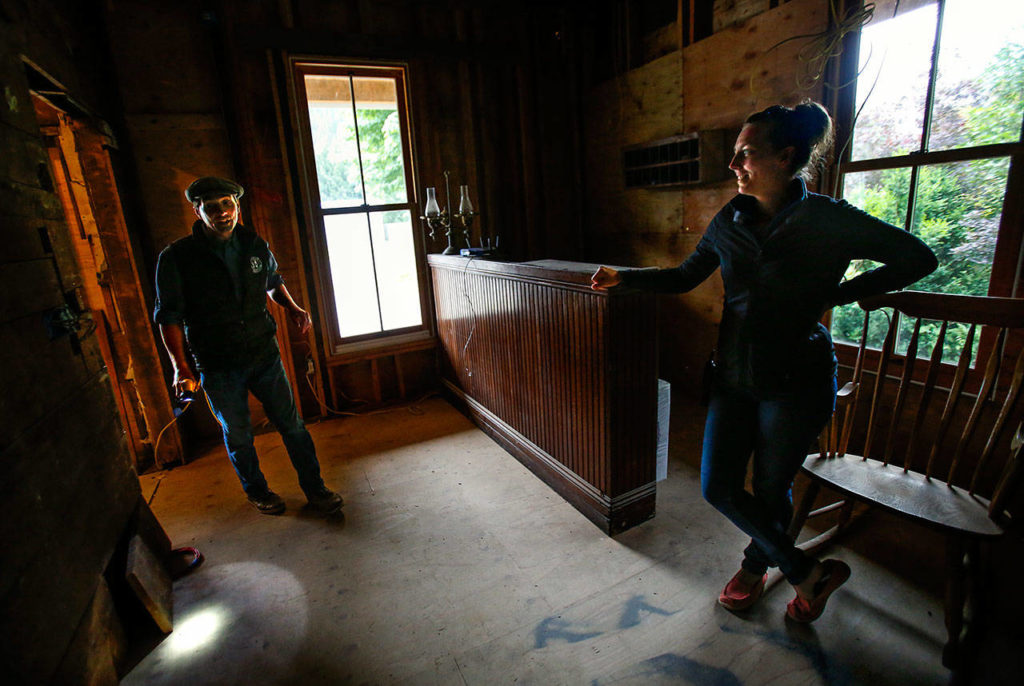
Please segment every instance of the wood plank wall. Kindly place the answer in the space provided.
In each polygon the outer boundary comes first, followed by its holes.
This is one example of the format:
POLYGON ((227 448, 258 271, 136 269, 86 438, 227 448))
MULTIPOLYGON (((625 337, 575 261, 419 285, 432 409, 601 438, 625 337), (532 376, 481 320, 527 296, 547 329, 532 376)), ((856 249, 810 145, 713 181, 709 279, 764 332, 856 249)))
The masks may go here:
MULTIPOLYGON (((739 130, 747 114, 775 103, 794 104, 807 96, 820 101, 823 89, 802 90, 795 82, 802 65, 795 55, 804 42, 796 40, 771 49, 785 38, 822 31, 827 25, 827 0, 792 0, 775 8, 736 22, 735 10, 755 6, 748 3, 716 3, 720 28, 715 34, 594 87, 585 96, 586 223, 587 237, 583 260, 626 266, 676 266, 692 253, 711 219, 735 193, 735 183, 728 181, 695 187, 657 190, 624 188, 621 148, 672 135, 707 129, 739 130)), ((718 273, 689 294, 660 298, 661 344, 660 375, 674 384, 673 392, 698 398, 700 376, 716 339, 723 291, 718 273)))
MULTIPOLYGON (((95 595, 104 587, 101 576, 138 499, 139 491, 112 390, 94 335, 48 339, 43 313, 70 302, 85 303, 60 200, 55 192, 21 57, 25 55, 64 85, 83 103, 102 101, 103 62, 87 28, 95 24, 76 2, 5 2, 0 10, 0 197, 4 249, 0 253, 0 389, 0 413, 5 427, 0 438, 0 495, 8 512, 0 525, 4 546, 0 568, 0 658, 7 679, 19 683, 47 683, 64 662, 78 658, 68 653, 95 595)), ((103 633, 96 632, 97 665, 105 654, 106 678, 114 676, 111 652, 103 653, 103 633)))
MULTIPOLYGON (((110 43, 110 51, 122 109, 118 117, 123 126, 123 146, 130 155, 125 163, 137 176, 138 204, 142 207, 137 227, 141 248, 140 277, 149 286, 144 298, 150 318, 153 305, 153 285, 157 255, 167 244, 187 234, 196 218, 183 191, 199 175, 237 176, 224 119, 222 97, 216 77, 216 67, 208 29, 202 22, 204 2, 158 3, 137 1, 104 4, 101 14, 110 43)), ((180 421, 188 455, 201 446, 215 444, 220 440, 221 428, 202 404, 183 415, 180 421)), ((263 425, 266 418, 259 403, 249 403, 254 425, 263 425)), ((253 205, 247 197, 242 200, 243 222, 251 222, 253 205)), ((164 368, 162 383, 170 383, 170 365, 161 346, 160 353, 164 368)))
MULTIPOLYGON (((237 177, 247 189, 242 212, 270 242, 293 296, 318 319, 309 235, 298 187, 284 63, 285 55, 319 56, 361 60, 396 60, 408 64, 418 196, 426 186, 440 186, 442 170, 451 170, 453 184, 468 183, 482 216, 471 239, 500 236, 505 253, 512 257, 578 257, 582 249, 582 187, 578 50, 583 37, 570 14, 558 7, 477 2, 435 3, 418 0, 297 0, 158 3, 126 0, 107 6, 106 17, 119 79, 123 85, 126 116, 142 185, 153 253, 184 231, 193 219, 180 194, 192 177, 208 173, 237 177)), ((281 347, 305 415, 321 413, 303 378, 309 356, 320 372, 317 384, 355 398, 394 400, 399 389, 410 399, 437 385, 435 357, 416 350, 373 359, 329 360, 321 331, 305 340, 282 319, 281 347)), ((427 251, 439 252, 444 246, 436 241, 427 251)))

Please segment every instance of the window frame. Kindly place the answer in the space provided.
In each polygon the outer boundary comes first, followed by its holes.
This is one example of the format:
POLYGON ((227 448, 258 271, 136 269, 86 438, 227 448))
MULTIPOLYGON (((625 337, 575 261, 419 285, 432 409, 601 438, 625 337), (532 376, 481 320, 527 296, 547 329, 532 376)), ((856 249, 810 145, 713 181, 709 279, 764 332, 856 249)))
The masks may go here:
POLYGON ((432 345, 435 339, 424 239, 418 224, 419 211, 412 120, 410 111, 409 66, 402 62, 387 62, 312 56, 291 56, 288 61, 293 131, 295 137, 303 204, 312 245, 312 262, 321 329, 328 359, 335 363, 379 353, 385 354, 432 345), (305 75, 354 77, 394 78, 401 133, 407 202, 380 204, 361 204, 348 207, 322 208, 313 146, 305 81, 305 75), (341 337, 327 244, 325 217, 336 215, 368 215, 395 210, 407 210, 410 215, 421 319, 421 325, 345 337, 341 337))
MULTIPOLYGON (((911 168, 907 206, 904 218, 904 228, 911 227, 916 208, 918 178, 923 168, 942 164, 1005 157, 1009 157, 1009 166, 987 295, 999 297, 1022 297, 1022 277, 1024 238, 1024 133, 1024 116, 1017 141, 932 151, 928 148, 935 94, 946 0, 936 0, 938 14, 932 48, 919 150, 903 155, 852 161, 852 139, 857 111, 856 93, 853 87, 859 78, 860 30, 850 32, 844 40, 844 49, 832 73, 838 72, 833 81, 845 85, 834 93, 833 110, 836 114, 836 140, 846 143, 834 163, 826 182, 835 188, 837 197, 842 198, 846 174, 901 168, 911 168)), ((839 364, 852 367, 856 359, 858 342, 834 341, 839 364)), ((980 332, 976 359, 986 359, 995 343, 996 332, 984 326, 980 332)), ((877 366, 879 351, 869 347, 866 351, 864 363, 877 366)), ((860 0, 847 0, 847 5, 861 6, 860 0)), ((827 322, 831 328, 831 311, 827 322)))

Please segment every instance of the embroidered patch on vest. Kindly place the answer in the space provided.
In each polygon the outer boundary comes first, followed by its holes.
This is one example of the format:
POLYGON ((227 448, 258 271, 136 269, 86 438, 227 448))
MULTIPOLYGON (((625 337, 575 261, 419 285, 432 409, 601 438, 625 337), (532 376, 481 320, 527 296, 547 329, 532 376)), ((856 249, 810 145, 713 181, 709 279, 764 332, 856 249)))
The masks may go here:
POLYGON ((261 259, 255 255, 250 258, 250 264, 251 270, 253 274, 257 274, 261 272, 263 264, 261 259))

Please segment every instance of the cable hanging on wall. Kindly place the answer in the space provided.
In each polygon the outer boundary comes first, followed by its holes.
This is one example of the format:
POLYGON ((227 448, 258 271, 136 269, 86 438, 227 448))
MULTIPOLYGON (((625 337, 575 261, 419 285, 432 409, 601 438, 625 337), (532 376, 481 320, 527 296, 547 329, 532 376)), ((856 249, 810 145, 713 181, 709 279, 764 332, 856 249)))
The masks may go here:
MULTIPOLYGON (((792 40, 803 38, 809 39, 805 45, 801 47, 797 54, 797 59, 803 66, 803 70, 796 78, 798 88, 810 89, 822 80, 829 60, 842 54, 844 40, 848 34, 858 31, 874 17, 875 3, 868 3, 861 7, 853 7, 848 10, 845 17, 840 20, 836 6, 836 0, 829 0, 829 10, 834 26, 822 32, 793 37, 780 42, 768 49, 767 53, 792 40)), ((835 86, 825 86, 838 90, 848 86, 855 81, 835 86)))
POLYGON ((469 294, 466 279, 467 271, 474 258, 470 257, 467 261, 463 269, 462 274, 463 295, 470 309, 472 321, 472 326, 463 346, 462 353, 464 369, 468 377, 472 377, 472 372, 470 368, 467 355, 469 346, 475 332, 477 320, 475 309, 469 294))
MULTIPOLYGON (((764 57, 791 41, 807 40, 797 52, 796 59, 802 66, 795 77, 797 89, 803 91, 811 90, 823 79, 829 61, 843 54, 845 38, 851 33, 859 30, 873 19, 876 4, 870 2, 860 7, 851 7, 841 19, 834 0, 829 0, 829 14, 832 26, 824 31, 797 35, 781 40, 765 50, 764 57)), ((757 103, 756 81, 759 74, 755 71, 750 78, 750 92, 757 103)), ((855 76, 849 82, 835 86, 826 83, 825 86, 833 90, 839 90, 857 81, 855 76)))

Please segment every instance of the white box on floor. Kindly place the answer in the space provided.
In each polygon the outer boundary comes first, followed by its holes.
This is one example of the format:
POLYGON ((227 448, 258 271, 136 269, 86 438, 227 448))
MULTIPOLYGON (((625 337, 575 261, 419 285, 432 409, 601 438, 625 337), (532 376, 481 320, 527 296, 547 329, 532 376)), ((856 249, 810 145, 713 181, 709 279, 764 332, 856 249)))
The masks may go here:
POLYGON ((658 408, 657 431, 656 464, 656 481, 661 481, 667 478, 668 448, 670 412, 670 383, 659 378, 658 383, 658 408))

